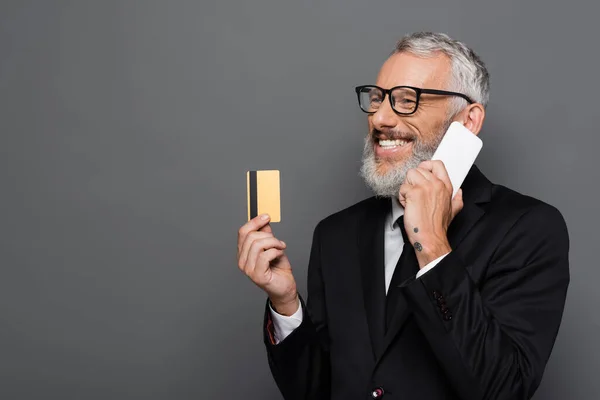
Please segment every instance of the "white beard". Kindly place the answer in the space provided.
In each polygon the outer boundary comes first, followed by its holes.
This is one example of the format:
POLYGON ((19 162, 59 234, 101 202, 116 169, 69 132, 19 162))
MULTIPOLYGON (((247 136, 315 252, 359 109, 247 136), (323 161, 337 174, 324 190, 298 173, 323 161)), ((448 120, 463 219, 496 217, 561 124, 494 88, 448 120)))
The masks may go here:
POLYGON ((372 133, 366 137, 363 152, 360 173, 365 182, 378 197, 398 197, 400 187, 403 183, 409 170, 415 168, 422 162, 431 159, 451 121, 446 122, 440 132, 436 137, 435 142, 430 144, 422 141, 414 140, 412 146, 412 154, 405 162, 392 164, 386 173, 382 175, 378 171, 378 167, 381 162, 376 159, 374 148, 374 139, 372 133))

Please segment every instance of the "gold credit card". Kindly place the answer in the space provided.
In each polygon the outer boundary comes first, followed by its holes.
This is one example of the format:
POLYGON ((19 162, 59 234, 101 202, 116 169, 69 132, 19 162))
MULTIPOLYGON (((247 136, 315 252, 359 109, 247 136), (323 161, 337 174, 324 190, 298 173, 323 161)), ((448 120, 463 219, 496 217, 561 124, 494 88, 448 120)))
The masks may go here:
POLYGON ((262 214, 269 214, 271 218, 269 222, 280 222, 281 218, 280 205, 280 170, 265 170, 261 171, 247 171, 247 188, 248 220, 262 214))

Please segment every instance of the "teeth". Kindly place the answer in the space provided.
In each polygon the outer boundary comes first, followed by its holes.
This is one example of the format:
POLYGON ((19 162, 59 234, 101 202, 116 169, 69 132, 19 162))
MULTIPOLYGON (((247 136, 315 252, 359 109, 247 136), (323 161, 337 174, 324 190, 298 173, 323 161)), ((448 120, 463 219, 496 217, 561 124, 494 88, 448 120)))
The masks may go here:
POLYGON ((404 146, 407 142, 404 140, 379 140, 379 145, 382 147, 387 147, 404 146))

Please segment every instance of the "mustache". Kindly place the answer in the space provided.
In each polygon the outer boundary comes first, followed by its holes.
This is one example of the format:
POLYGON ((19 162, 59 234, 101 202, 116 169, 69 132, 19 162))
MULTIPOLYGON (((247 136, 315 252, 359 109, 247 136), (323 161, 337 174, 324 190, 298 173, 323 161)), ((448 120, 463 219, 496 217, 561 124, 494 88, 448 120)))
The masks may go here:
POLYGON ((370 133, 370 139, 373 143, 376 139, 380 139, 382 138, 390 140, 407 140, 413 141, 417 140, 417 136, 410 132, 403 132, 391 129, 385 129, 381 130, 373 128, 370 133))

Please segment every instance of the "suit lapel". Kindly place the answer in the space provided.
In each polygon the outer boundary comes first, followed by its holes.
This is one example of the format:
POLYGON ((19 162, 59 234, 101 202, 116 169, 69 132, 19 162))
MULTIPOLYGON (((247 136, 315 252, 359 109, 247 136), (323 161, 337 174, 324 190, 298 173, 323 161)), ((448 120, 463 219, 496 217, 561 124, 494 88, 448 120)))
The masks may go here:
MULTIPOLYGON (((491 183, 479 170, 476 166, 473 166, 470 171, 462 186, 463 190, 463 195, 464 207, 454 219, 448 229, 448 239, 453 250, 458 247, 460 243, 479 219, 485 214, 484 209, 479 206, 482 203, 489 202, 491 197, 491 183)), ((410 315, 410 309, 403 294, 399 293, 395 300, 396 301, 394 315, 385 335, 381 350, 376 354, 383 355, 401 329, 410 315)), ((405 258, 401 257, 397 267, 412 272, 416 275, 419 269, 417 260, 413 250, 409 256, 405 258)), ((389 291, 394 290, 401 290, 397 287, 405 283, 403 282, 397 283, 392 281, 389 291)), ((415 279, 413 275, 408 279, 415 279)))
POLYGON ((371 342, 375 359, 381 354, 385 329, 385 298, 384 257, 384 225, 386 217, 391 208, 390 199, 382 198, 374 198, 374 205, 368 208, 359 224, 358 241, 360 260, 360 265, 366 315, 369 327, 371 342))
POLYGON ((448 229, 448 236, 450 244, 452 248, 457 248, 461 242, 475 224, 485 213, 484 209, 480 205, 490 201, 492 184, 479 170, 476 166, 473 166, 463 184, 463 198, 464 206, 454 219, 448 229))

